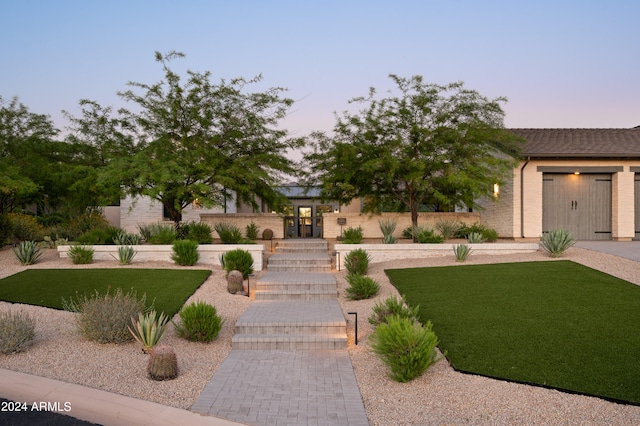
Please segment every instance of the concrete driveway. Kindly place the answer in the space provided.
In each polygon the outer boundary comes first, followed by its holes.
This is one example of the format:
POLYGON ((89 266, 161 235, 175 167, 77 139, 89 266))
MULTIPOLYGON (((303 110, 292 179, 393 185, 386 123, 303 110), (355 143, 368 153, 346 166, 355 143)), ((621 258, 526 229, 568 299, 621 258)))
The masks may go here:
POLYGON ((610 254, 640 262, 640 241, 621 242, 615 241, 578 241, 574 246, 581 248, 610 254))

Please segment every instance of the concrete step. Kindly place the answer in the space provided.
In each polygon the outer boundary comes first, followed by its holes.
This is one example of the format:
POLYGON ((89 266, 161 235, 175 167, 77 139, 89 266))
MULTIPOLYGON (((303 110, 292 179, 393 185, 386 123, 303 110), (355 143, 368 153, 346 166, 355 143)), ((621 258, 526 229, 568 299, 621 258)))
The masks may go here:
POLYGON ((328 249, 328 243, 324 240, 287 240, 283 241, 280 241, 276 247, 276 253, 327 253, 328 249))
POLYGON ((254 335, 261 334, 302 335, 314 334, 325 335, 332 335, 342 333, 346 333, 346 321, 342 321, 324 322, 320 321, 314 322, 285 321, 261 322, 244 322, 238 321, 235 326, 235 335, 246 334, 254 335))
POLYGON ((325 254, 290 253, 292 254, 274 254, 269 258, 268 265, 318 265, 316 264, 324 265, 326 264, 331 265, 331 257, 325 254))
POLYGON ((281 290, 277 291, 257 291, 253 294, 255 300, 331 300, 336 299, 338 295, 338 291, 334 289, 325 291, 320 290, 316 291, 308 291, 304 292, 298 291, 285 291, 281 290))
POLYGON ((267 265, 267 271, 274 272, 320 272, 331 273, 331 265, 267 265))
POLYGON ((266 282, 258 281, 252 288, 252 290, 259 291, 289 291, 291 292, 296 291, 300 292, 319 291, 336 291, 336 283, 326 282, 328 283, 313 283, 277 282, 266 282))
POLYGON ((347 339, 346 334, 340 333, 341 334, 330 335, 300 334, 296 335, 282 334, 265 334, 251 335, 247 334, 239 335, 234 335, 232 339, 232 349, 241 350, 293 350, 297 351, 308 350, 334 350, 347 348, 347 339))

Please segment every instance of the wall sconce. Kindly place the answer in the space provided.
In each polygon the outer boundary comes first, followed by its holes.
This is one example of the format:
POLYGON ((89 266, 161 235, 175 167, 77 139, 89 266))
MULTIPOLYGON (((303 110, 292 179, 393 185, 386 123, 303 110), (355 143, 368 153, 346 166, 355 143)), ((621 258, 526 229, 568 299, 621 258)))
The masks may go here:
POLYGON ((334 211, 334 213, 339 213, 339 209, 337 208, 335 208, 334 211))
POLYGON ((499 184, 498 183, 494 183, 493 186, 493 195, 494 197, 498 197, 500 190, 499 184))
POLYGON ((579 171, 575 171, 574 174, 574 175, 578 175, 581 173, 579 171))

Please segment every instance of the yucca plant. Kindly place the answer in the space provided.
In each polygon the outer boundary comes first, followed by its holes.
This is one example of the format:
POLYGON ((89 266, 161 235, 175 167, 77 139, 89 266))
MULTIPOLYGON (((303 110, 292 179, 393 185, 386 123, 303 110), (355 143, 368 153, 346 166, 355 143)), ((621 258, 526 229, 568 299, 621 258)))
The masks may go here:
POLYGON ((188 240, 176 240, 173 245, 173 253, 171 256, 172 260, 177 264, 183 266, 192 266, 196 264, 199 258, 198 247, 198 243, 194 241, 188 240))
POLYGON ((169 318, 162 312, 158 317, 155 309, 145 314, 141 312, 138 314, 138 318, 136 321, 135 317, 131 317, 132 326, 128 326, 128 328, 135 340, 142 344, 142 349, 144 353, 150 353, 160 340, 168 324, 169 318))
POLYGON ((545 234, 542 235, 541 240, 542 248, 548 253, 550 257, 560 257, 564 252, 575 244, 575 239, 569 232, 563 229, 554 229, 545 234))
POLYGON ((378 221, 379 226, 381 231, 383 235, 383 244, 393 244, 397 242, 397 238, 393 234, 397 226, 397 222, 391 219, 387 218, 378 221))
POLYGON ((453 246, 453 251, 457 262, 464 262, 469 254, 470 254, 472 250, 471 247, 465 244, 459 244, 453 246))
POLYGON ((21 241, 18 246, 13 248, 13 252, 22 265, 31 265, 35 263, 40 259, 43 254, 37 243, 34 241, 21 241))
POLYGON ((454 220, 448 219, 450 220, 441 220, 436 223, 435 228, 439 231, 441 236, 446 240, 453 238, 461 227, 463 226, 461 222, 454 220))
MULTIPOLYGON (((129 246, 121 246, 117 248, 118 255, 117 259, 121 265, 130 265, 137 253, 133 247, 129 246)), ((115 256, 111 255, 114 259, 115 259, 115 256)))
POLYGON ((223 244, 236 244, 242 242, 242 233, 240 229, 236 225, 223 222, 219 222, 214 225, 214 229, 219 236, 223 244))
POLYGON ((367 274, 369 265, 371 258, 367 251, 363 249, 358 249, 350 251, 345 257, 344 260, 344 265, 347 270, 349 274, 365 275, 367 274))

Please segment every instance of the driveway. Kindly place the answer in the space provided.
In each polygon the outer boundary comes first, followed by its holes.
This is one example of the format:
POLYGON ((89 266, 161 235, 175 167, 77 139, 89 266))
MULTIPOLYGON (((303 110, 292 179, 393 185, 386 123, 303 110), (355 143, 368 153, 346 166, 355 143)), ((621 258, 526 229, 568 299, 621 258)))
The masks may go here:
POLYGON ((640 262, 640 241, 621 242, 615 241, 578 241, 574 246, 581 248, 610 254, 640 262))

